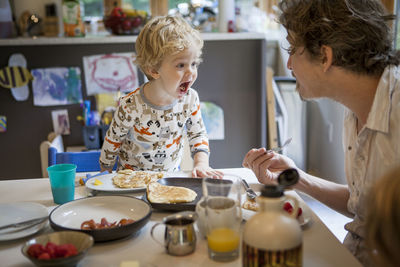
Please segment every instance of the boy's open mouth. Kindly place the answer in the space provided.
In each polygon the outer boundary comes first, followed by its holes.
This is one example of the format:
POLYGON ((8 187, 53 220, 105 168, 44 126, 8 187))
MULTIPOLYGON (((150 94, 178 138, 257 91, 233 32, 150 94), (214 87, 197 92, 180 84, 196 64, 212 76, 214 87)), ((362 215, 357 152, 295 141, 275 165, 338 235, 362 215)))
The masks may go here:
POLYGON ((185 82, 181 84, 180 84, 179 88, 182 93, 186 93, 187 92, 189 88, 190 82, 185 82))

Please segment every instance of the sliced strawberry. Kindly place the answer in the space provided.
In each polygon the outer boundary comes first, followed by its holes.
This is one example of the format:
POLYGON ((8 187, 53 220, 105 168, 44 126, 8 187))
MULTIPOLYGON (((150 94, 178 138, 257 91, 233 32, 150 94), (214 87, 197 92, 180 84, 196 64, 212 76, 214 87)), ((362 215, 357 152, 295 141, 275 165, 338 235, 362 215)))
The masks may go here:
POLYGON ((283 209, 289 213, 292 213, 293 211, 293 205, 292 207, 291 203, 287 202, 285 202, 283 208, 283 209))
MULTIPOLYGON (((291 214, 293 211, 293 207, 290 202, 285 202, 283 208, 286 211, 291 214)), ((303 212, 301 207, 298 208, 297 218, 298 218, 302 215, 302 211, 303 212)))
POLYGON ((302 214, 302 209, 303 208, 299 207, 297 217, 300 217, 302 214))

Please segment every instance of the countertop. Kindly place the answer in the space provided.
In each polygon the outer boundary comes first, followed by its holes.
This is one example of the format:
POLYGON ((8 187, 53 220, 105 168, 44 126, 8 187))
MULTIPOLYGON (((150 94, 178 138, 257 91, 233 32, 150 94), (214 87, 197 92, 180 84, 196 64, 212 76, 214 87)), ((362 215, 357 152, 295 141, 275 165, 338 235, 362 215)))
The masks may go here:
MULTIPOLYGON (((105 36, 70 37, 23 37, 4 39, 0 39, 0 46, 24 46, 47 45, 63 45, 68 44, 72 45, 93 44, 99 43, 103 44, 112 43, 131 43, 136 41, 137 36, 129 35, 131 36, 123 36, 107 35, 105 36)), ((277 30, 273 30, 265 32, 249 32, 227 33, 202 33, 201 35, 204 41, 239 40, 254 40, 265 39, 269 42, 275 43, 280 40, 281 32, 277 30)))

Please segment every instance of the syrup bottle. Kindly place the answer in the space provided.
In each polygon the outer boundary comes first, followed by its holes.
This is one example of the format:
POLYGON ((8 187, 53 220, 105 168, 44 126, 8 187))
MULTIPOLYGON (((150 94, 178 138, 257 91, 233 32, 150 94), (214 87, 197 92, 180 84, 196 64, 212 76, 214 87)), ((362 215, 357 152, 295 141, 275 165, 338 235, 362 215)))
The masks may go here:
POLYGON ((299 206, 296 198, 284 195, 284 188, 298 181, 298 172, 294 169, 289 169, 280 174, 278 181, 281 185, 266 185, 261 192, 261 196, 256 199, 261 210, 248 220, 244 226, 242 246, 243 255, 242 256, 242 266, 302 266, 302 230, 296 218, 299 206), (284 203, 289 198, 294 204, 294 211, 290 214, 283 210, 284 203))

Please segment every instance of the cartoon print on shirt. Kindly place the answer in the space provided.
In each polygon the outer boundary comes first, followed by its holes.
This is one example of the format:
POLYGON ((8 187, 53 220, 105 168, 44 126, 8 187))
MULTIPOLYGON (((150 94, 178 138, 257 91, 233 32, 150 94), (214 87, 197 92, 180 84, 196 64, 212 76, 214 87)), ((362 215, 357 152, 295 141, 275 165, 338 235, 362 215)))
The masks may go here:
POLYGON ((152 165, 152 168, 151 166, 150 171, 163 171, 164 167, 163 165, 152 165))
POLYGON ((149 162, 153 162, 153 159, 152 161, 150 153, 144 152, 146 153, 142 153, 143 157, 149 161, 149 162))
POLYGON ((162 149, 165 145, 166 141, 157 141, 159 142, 155 142, 153 145, 153 149, 154 151, 158 149, 162 149))
POLYGON ((150 149, 151 146, 150 141, 143 137, 144 136, 138 135, 136 141, 137 139, 137 143, 139 143, 142 147, 142 148, 146 150, 149 149, 150 149))
POLYGON ((177 149, 171 154, 171 158, 174 162, 176 160, 179 154, 179 152, 181 149, 182 145, 180 144, 181 145, 177 146, 177 149))
MULTIPOLYGON (((131 131, 129 131, 127 136, 127 140, 129 140, 122 145, 122 150, 131 152, 129 154, 134 156, 139 153, 140 148, 136 143, 132 141, 133 137, 132 135, 131 137, 131 131)), ((127 159, 129 156, 130 155, 127 155, 127 159)))
POLYGON ((208 152, 207 136, 204 128, 198 127, 205 124, 198 123, 201 117, 196 109, 200 106, 196 103, 192 90, 189 98, 178 102, 172 107, 167 110, 161 109, 155 109, 144 102, 139 91, 121 99, 120 113, 116 112, 113 120, 104 143, 102 155, 100 161, 103 166, 110 166, 116 159, 119 154, 119 169, 126 165, 137 170, 165 170, 172 171, 176 169, 179 163, 179 157, 182 153, 182 135, 187 133, 191 144, 191 154, 195 151, 200 150, 208 152), (129 121, 125 118, 129 116, 129 121), (124 154, 122 151, 128 151, 124 154))
POLYGON ((205 127, 202 120, 198 121, 197 120, 197 125, 198 123, 200 128, 201 128, 205 127))
POLYGON ((129 159, 129 156, 126 150, 121 150, 120 154, 119 155, 119 156, 121 159, 127 161, 125 160, 129 159))
POLYGON ((120 121, 125 121, 130 122, 132 119, 131 115, 126 112, 124 108, 120 107, 121 108, 118 108, 117 114, 120 121))
POLYGON ((174 138, 172 142, 172 143, 166 145, 166 148, 170 148, 172 145, 176 144, 178 146, 180 143, 180 139, 181 141, 182 136, 177 137, 179 138, 174 138))
POLYGON ((142 113, 142 118, 144 118, 147 116, 145 115, 150 115, 150 119, 148 120, 152 120, 154 121, 158 120, 157 114, 155 110, 151 109, 145 107, 145 104, 144 107, 141 113, 142 113))
POLYGON ((147 123, 148 129, 148 133, 149 131, 152 135, 156 135, 158 138, 159 134, 160 123, 158 120, 152 121, 154 120, 149 120, 147 123), (156 134, 157 132, 158 134, 156 134))
POLYGON ((170 127, 168 126, 166 127, 161 127, 159 136, 160 138, 164 138, 169 139, 170 137, 170 127))
POLYGON ((139 133, 141 135, 146 135, 150 136, 153 134, 147 130, 151 127, 143 127, 143 126, 139 128, 138 129, 135 125, 134 128, 135 132, 139 133))
POLYGON ((162 164, 166 158, 166 155, 165 150, 163 151, 158 150, 156 154, 154 156, 154 160, 156 164, 162 164))
POLYGON ((114 152, 107 150, 105 152, 106 159, 109 160, 115 160, 116 156, 117 158, 118 152, 114 152))
POLYGON ((167 109, 169 110, 164 110, 164 114, 160 116, 162 117, 160 118, 163 118, 165 122, 172 121, 173 119, 173 114, 171 109, 167 109))
POLYGON ((126 109, 128 113, 133 114, 137 113, 140 111, 137 108, 137 107, 136 103, 132 102, 131 98, 130 100, 129 98, 126 103, 126 109))
POLYGON ((188 119, 185 124, 186 124, 186 127, 189 132, 190 130, 193 125, 193 123, 191 119, 192 118, 188 118, 188 119))

